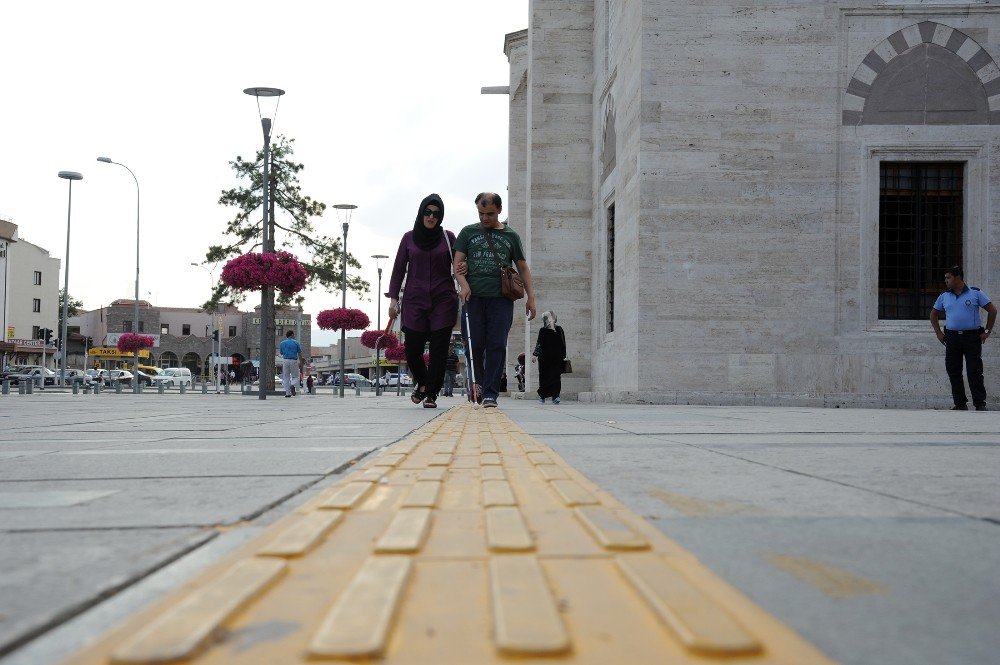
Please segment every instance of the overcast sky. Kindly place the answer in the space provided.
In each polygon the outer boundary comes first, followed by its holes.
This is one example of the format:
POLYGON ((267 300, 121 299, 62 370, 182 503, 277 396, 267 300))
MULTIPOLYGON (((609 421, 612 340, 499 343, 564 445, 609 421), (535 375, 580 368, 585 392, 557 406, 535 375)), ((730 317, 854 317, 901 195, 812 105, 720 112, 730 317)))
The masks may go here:
MULTIPOLYGON (((133 169, 141 187, 140 297, 160 306, 196 307, 208 298, 210 274, 188 264, 202 261, 208 245, 217 243, 234 210, 217 204, 220 192, 237 184, 228 163, 238 155, 251 159, 262 143, 257 104, 241 90, 253 86, 284 88, 273 132, 295 138, 303 193, 326 203, 356 203, 347 249, 367 266, 361 275, 375 286, 376 272, 371 254, 389 254, 382 291, 401 235, 412 226, 419 200, 432 191, 441 194, 446 204, 445 226, 455 231, 476 220, 472 198, 481 190, 505 191, 507 184, 507 96, 480 94, 481 86, 508 85, 508 69, 503 50, 504 34, 527 28, 528 0, 485 3, 456 0, 357 2, 180 1, 165 3, 56 1, 8 3, 2 42, 6 99, 2 110, 6 159, 0 161, 0 213, 18 224, 21 238, 39 245, 61 260, 65 256, 67 182, 56 177, 59 170, 81 171, 85 180, 73 184, 70 292, 90 310, 133 295, 135 264, 135 183, 124 168, 95 161, 102 154, 133 169)), ((340 305, 340 292, 307 292, 304 308, 311 313, 340 305)), ((341 232, 332 207, 316 225, 331 236, 341 232)), ((349 294, 348 303, 376 317, 371 294, 363 301, 349 294)), ((331 343, 340 334, 313 329, 313 345, 331 343)), ((259 295, 252 293, 240 308, 259 304, 259 295)))

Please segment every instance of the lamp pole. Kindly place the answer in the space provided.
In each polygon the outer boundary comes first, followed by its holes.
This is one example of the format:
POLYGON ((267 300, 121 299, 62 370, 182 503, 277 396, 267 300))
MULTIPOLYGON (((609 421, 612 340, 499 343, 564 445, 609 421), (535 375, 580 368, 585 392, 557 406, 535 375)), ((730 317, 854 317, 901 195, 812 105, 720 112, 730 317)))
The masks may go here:
MULTIPOLYGON (((138 335, 140 326, 139 313, 139 282, 140 260, 139 244, 140 234, 139 216, 140 208, 140 193, 139 184, 135 175, 128 167, 123 164, 113 161, 107 157, 97 157, 99 162, 114 164, 121 166, 127 170, 132 176, 135 182, 137 191, 136 206, 136 268, 135 283, 134 306, 134 333, 138 335)), ((138 374, 139 354, 138 350, 134 353, 133 384, 133 393, 139 393, 139 378, 138 374)))
MULTIPOLYGON (((388 259, 387 255, 376 254, 371 257, 376 261, 378 280, 378 284, 376 296, 377 330, 381 331, 380 317, 381 311, 381 294, 382 261, 388 259)), ((380 378, 381 374, 380 352, 381 338, 376 343, 376 396, 381 394, 380 378)))
MULTIPOLYGON (((209 372, 209 380, 217 383, 217 379, 213 380, 217 373, 217 368, 215 364, 214 358, 216 351, 216 346, 214 338, 211 345, 212 350, 210 355, 209 372)), ((215 283, 214 272, 206 266, 197 263, 191 262, 190 265, 204 269, 208 274, 210 278, 210 290, 214 298, 215 283)), ((215 307, 209 312, 210 316, 210 328, 215 326, 213 319, 213 315, 216 311, 215 307)), ((219 342, 219 354, 221 357, 221 336, 219 342)), ((218 392, 218 387, 215 388, 218 392)))
POLYGON ((67 320, 68 312, 68 302, 69 298, 68 289, 69 260, 70 250, 71 205, 72 201, 72 182, 83 178, 81 173, 70 171, 59 171, 58 177, 68 180, 69 190, 67 220, 67 235, 64 271, 64 287, 62 311, 62 323, 60 333, 60 339, 62 350, 60 369, 60 386, 65 386, 65 376, 68 351, 67 334, 68 324, 67 320))
MULTIPOLYGON (((345 219, 342 224, 343 236, 342 273, 342 308, 346 308, 346 293, 347 279, 346 275, 347 263, 347 237, 352 211, 358 207, 352 204, 336 204, 333 206, 338 212, 338 218, 343 213, 345 219)), ((340 351, 339 397, 344 398, 346 347, 346 328, 341 328, 340 351)))
MULTIPOLYGON (((270 325, 273 320, 273 289, 269 286, 263 286, 261 295, 259 378, 259 400, 266 400, 265 383, 265 376, 269 382, 273 376, 272 362, 274 354, 271 348, 274 339, 270 333, 270 325)), ((262 207, 263 211, 262 234, 262 253, 274 253, 274 240, 269 213, 270 179, 269 169, 270 153, 269 147, 272 124, 272 119, 261 117, 264 142, 263 159, 263 188, 262 207)), ((259 98, 279 98, 284 94, 284 90, 265 87, 253 87, 244 89, 244 93, 257 98, 259 111, 259 98)), ((278 109, 275 105, 275 116, 278 109)))

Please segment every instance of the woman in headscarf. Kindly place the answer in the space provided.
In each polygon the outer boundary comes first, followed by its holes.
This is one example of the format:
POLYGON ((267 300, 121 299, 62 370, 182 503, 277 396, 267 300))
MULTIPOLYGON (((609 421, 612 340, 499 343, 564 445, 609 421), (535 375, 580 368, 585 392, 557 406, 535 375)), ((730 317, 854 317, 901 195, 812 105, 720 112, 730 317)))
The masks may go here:
POLYGON ((401 322, 407 361, 414 383, 411 399, 415 404, 423 403, 424 408, 437 408, 436 399, 442 387, 450 339, 457 318, 458 302, 452 271, 452 257, 451 246, 455 241, 455 235, 443 230, 444 206, 442 199, 436 193, 423 198, 419 207, 412 231, 405 233, 400 242, 386 296, 390 298, 390 316, 394 315, 401 300, 401 322), (429 342, 429 363, 424 362, 424 345, 429 342), (405 275, 406 281, 402 296, 399 295, 405 275))
POLYGON ((560 404, 561 382, 561 376, 563 368, 563 361, 566 357, 566 347, 564 331, 560 326, 556 325, 557 318, 553 311, 547 311, 542 314, 542 326, 539 332, 533 355, 537 358, 539 369, 539 386, 537 391, 540 403, 545 403, 546 398, 551 397, 554 404, 560 404))

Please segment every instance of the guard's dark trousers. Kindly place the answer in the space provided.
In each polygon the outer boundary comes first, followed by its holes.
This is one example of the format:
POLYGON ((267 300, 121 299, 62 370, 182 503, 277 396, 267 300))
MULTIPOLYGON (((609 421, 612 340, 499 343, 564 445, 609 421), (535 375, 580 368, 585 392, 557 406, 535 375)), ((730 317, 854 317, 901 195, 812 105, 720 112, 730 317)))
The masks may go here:
POLYGON ((965 407, 968 401, 965 391, 963 377, 963 357, 973 402, 976 407, 984 407, 986 402, 986 393, 983 374, 983 364, 981 356, 982 348, 982 341, 976 331, 964 332, 966 334, 946 330, 945 335, 946 354, 945 358, 946 370, 951 383, 953 399, 956 406, 965 407))

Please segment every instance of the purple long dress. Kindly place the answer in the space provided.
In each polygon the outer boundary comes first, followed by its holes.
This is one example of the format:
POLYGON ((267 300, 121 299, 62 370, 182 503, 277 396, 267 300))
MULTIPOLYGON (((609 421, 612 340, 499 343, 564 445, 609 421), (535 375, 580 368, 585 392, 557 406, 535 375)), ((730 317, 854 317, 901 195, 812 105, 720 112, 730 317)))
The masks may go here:
MULTIPOLYGON (((396 256, 386 296, 401 299, 401 325, 413 331, 428 332, 454 327, 457 318, 458 300, 451 272, 452 262, 447 243, 442 241, 429 251, 422 250, 413 241, 413 231, 403 234, 396 256), (400 289, 405 275, 406 285, 400 298, 400 289)), ((451 244, 455 243, 455 235, 447 231, 451 244)))

